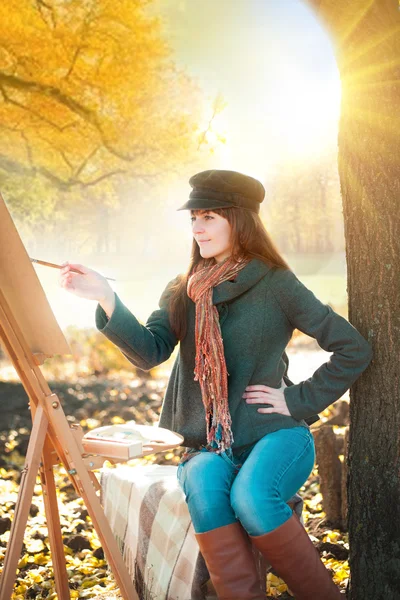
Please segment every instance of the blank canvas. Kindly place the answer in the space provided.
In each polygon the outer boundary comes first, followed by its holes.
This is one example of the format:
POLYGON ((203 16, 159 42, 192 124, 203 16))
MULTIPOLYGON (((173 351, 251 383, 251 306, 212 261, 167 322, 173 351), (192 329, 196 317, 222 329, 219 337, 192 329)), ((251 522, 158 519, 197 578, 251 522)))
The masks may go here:
POLYGON ((0 287, 13 314, 29 346, 33 353, 42 353, 48 356, 72 354, 68 344, 56 320, 37 275, 4 201, 0 194, 0 287))

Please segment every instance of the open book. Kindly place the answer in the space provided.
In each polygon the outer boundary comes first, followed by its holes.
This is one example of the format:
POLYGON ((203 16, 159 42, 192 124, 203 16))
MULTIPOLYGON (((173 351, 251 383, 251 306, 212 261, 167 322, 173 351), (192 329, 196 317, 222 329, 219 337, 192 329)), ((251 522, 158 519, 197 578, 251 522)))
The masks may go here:
POLYGON ((94 429, 84 435, 82 441, 83 446, 86 453, 124 461, 156 452, 162 452, 176 447, 182 444, 184 439, 181 435, 166 429, 155 426, 139 425, 132 421, 125 424, 107 426, 94 429))

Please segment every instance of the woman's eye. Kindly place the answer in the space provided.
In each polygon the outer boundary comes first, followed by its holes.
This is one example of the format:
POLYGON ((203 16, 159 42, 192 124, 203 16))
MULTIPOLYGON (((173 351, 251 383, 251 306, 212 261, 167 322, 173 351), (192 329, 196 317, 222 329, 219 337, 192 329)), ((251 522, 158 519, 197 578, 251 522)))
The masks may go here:
MULTIPOLYGON (((214 219, 214 217, 210 215, 205 215, 204 218, 207 219, 214 219)), ((197 218, 195 217, 190 217, 190 222, 193 223, 193 221, 197 218)))

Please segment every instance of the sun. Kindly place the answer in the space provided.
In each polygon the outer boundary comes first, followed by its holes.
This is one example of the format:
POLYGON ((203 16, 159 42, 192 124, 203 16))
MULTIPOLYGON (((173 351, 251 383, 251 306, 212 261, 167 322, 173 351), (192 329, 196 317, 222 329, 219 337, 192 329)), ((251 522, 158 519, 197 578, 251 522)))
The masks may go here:
POLYGON ((326 82, 322 87, 320 81, 307 80, 300 78, 294 72, 286 75, 285 80, 279 82, 279 86, 274 90, 273 99, 269 107, 269 115, 276 144, 277 150, 293 158, 306 157, 325 147, 327 140, 334 139, 337 131, 340 111, 341 88, 339 80, 335 78, 326 82))

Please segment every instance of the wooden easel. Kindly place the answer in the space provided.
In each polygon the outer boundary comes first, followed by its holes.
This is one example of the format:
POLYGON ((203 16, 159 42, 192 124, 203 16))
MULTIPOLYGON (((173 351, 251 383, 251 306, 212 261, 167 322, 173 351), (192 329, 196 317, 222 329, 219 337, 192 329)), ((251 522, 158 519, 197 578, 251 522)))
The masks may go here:
POLYGON ((0 195, 0 337, 29 397, 33 425, 24 466, 0 583, 0 600, 9 600, 12 595, 18 563, 38 472, 41 480, 57 596, 61 600, 69 600, 70 596, 63 545, 53 469, 54 465, 62 464, 69 476, 76 491, 84 501, 124 600, 138 600, 137 594, 97 495, 100 485, 91 469, 102 467, 105 458, 86 456, 81 440, 83 434, 80 427, 70 426, 63 411, 60 400, 50 389, 40 369, 45 359, 56 354, 70 354, 68 345, 54 317, 35 272, 5 204, 0 195))

